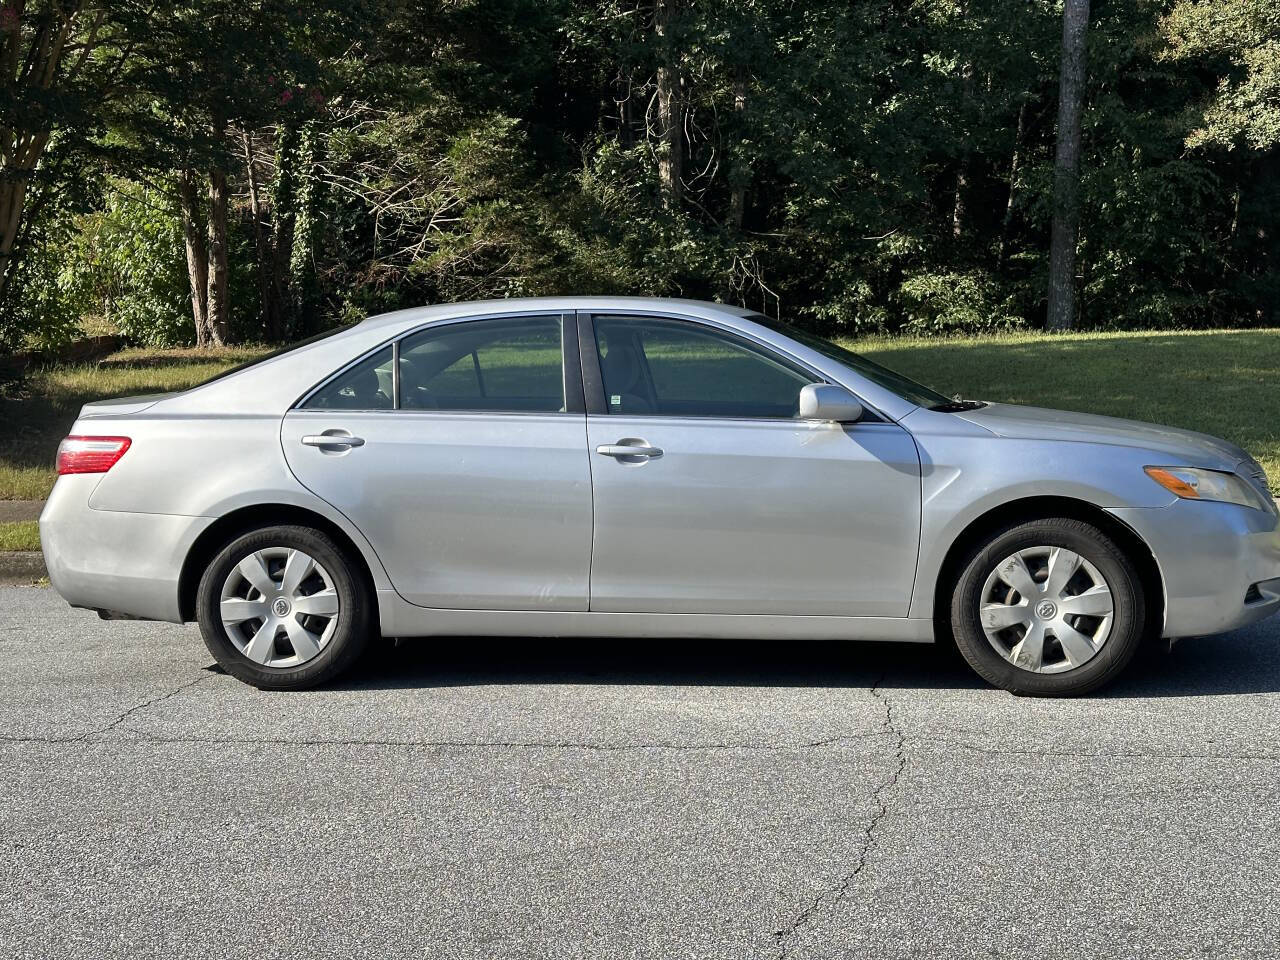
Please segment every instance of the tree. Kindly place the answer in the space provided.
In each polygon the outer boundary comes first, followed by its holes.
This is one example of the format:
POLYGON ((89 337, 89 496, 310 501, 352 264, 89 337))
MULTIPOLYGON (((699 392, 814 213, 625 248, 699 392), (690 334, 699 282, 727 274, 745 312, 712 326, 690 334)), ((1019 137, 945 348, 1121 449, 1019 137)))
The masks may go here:
POLYGON ((250 5, 233 0, 167 5, 136 43, 132 55, 132 101, 111 118, 113 135, 130 146, 129 161, 136 175, 151 175, 176 184, 183 223, 196 343, 204 346, 228 342, 233 326, 230 218, 238 190, 247 189, 255 243, 261 329, 255 334, 276 340, 285 336, 289 324, 283 292, 290 286, 281 274, 291 261, 287 250, 282 257, 266 221, 274 214, 271 191, 264 189, 258 173, 285 139, 323 106, 322 84, 351 37, 368 36, 367 18, 375 0, 261 0, 250 5))
POLYGON ((1056 148, 1054 170, 1047 327, 1052 330, 1070 329, 1076 322, 1076 253, 1079 231, 1080 205, 1080 169, 1082 114, 1086 88, 1087 33, 1089 22, 1089 0, 1064 0, 1063 25, 1056 148))
POLYGON ((188 167, 178 172, 178 183, 180 207, 196 342, 202 345, 214 340, 214 332, 210 327, 209 298, 209 257, 206 239, 207 226, 201 213, 197 173, 188 167))
POLYGON ((683 117, 681 102, 681 79, 679 71, 678 37, 672 38, 672 19, 678 15, 678 0, 655 0, 653 13, 654 31, 658 41, 658 64, 656 72, 656 88, 654 102, 657 114, 655 127, 657 164, 664 195, 664 202, 674 209, 679 205, 682 189, 684 140, 682 135, 683 117))
POLYGON ((1262 0, 1180 0, 1160 23, 1163 36, 1168 43, 1167 58, 1177 61, 1217 60, 1222 65, 1221 82, 1204 104, 1202 122, 1188 137, 1189 146, 1212 144, 1229 146, 1242 142, 1260 151, 1280 145, 1280 5, 1262 0))
POLYGON ((1204 163, 1217 154, 1217 166, 1224 168, 1231 187, 1224 198, 1230 209, 1227 238, 1231 246, 1233 286, 1247 303, 1254 320, 1272 325, 1280 315, 1280 256, 1280 192, 1275 185, 1280 177, 1280 5, 1252 0, 1179 0, 1159 24, 1167 46, 1163 56, 1172 63, 1209 72, 1217 81, 1191 109, 1196 122, 1185 138, 1186 147, 1204 163))
MULTIPOLYGON (((192 338, 288 339, 338 318, 446 299, 562 292, 636 293, 721 299, 782 315, 826 333, 969 333, 1020 325, 1212 326, 1266 322, 1280 314, 1280 123, 1275 117, 1280 12, 1256 0, 1159 0, 1106 4, 1051 0, 537 0, 201 0, 167 5, 128 0, 94 6, 86 0, 61 59, 64 79, 88 35, 87 10, 105 10, 99 37, 75 83, 0 101, 14 128, 51 131, 30 179, 17 250, 34 254, 9 280, 10 330, 63 339, 81 299, 107 298, 96 312, 128 317, 130 338, 171 343, 172 316, 143 333, 144 304, 172 312, 175 273, 152 285, 121 256, 91 257, 93 237, 110 237, 118 252, 133 220, 151 230, 147 263, 169 248, 189 292, 192 338)), ((38 40, 35 14, 22 20, 24 51, 38 40)), ((30 11, 68 11, 71 4, 26 0, 30 11)))
POLYGON ((0 237, 0 301, 15 271, 24 227, 29 220, 30 206, 39 165, 54 133, 84 119, 91 104, 98 98, 104 71, 92 61, 102 45, 107 42, 116 24, 108 19, 108 6, 76 0, 33 2, 25 0, 5 0, 0 8, 0 69, 4 70, 0 95, 0 237))

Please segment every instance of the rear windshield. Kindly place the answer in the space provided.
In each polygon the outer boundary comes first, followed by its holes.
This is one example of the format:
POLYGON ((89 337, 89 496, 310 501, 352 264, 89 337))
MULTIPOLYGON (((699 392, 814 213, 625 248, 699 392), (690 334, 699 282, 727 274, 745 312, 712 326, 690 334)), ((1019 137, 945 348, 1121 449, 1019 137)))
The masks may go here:
POLYGON ((352 328, 357 324, 351 323, 334 327, 304 339, 270 352, 262 356, 231 367, 209 378, 196 386, 204 386, 262 363, 331 337, 352 328))
POLYGON ((812 334, 786 323, 758 314, 751 314, 747 319, 780 333, 829 358, 849 367, 869 380, 917 406, 931 407, 951 404, 951 399, 934 390, 824 338, 812 334))

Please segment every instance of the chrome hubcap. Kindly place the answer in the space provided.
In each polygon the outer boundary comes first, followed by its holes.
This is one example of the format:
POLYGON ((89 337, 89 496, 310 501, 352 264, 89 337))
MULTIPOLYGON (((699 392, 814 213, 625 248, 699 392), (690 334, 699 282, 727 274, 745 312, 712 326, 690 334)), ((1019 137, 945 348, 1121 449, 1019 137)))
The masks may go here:
POLYGON ((245 556, 226 577, 221 591, 220 614, 226 633, 238 650, 254 663, 274 667, 291 667, 303 664, 318 656, 333 636, 339 620, 340 603, 330 575, 317 561, 301 551, 286 547, 270 547, 245 556))
POLYGON ((1037 546, 1018 551, 1000 562, 985 580, 979 603, 979 620, 989 643, 1002 657, 1019 668, 1038 673, 1057 673, 1081 667, 1099 653, 1110 634, 1115 609, 1108 584, 1094 565, 1073 551, 1061 547, 1037 546))

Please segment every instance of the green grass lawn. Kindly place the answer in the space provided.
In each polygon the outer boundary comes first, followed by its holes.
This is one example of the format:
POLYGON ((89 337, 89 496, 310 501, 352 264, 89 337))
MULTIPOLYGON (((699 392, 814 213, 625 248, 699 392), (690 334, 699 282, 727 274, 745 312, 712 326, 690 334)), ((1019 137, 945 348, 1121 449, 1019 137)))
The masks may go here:
POLYGON ((1044 335, 1030 334, 968 340, 845 340, 844 345, 949 395, 957 393, 967 398, 1027 404, 1143 420, 1200 431, 1234 441, 1252 454, 1265 466, 1273 489, 1280 489, 1280 329, 1262 330, 1044 335))
POLYGON ((17 551, 32 551, 40 549, 37 521, 21 521, 0 523, 0 552, 17 551))
POLYGON ((35 372, 19 387, 7 387, 0 391, 0 421, 6 426, 6 443, 0 451, 0 500, 45 499, 55 479, 54 462, 58 443, 68 432, 81 406, 89 401, 118 396, 172 391, 188 388, 236 364, 263 354, 264 348, 229 348, 218 350, 156 351, 128 350, 109 358, 113 364, 123 362, 135 365, 99 367, 91 365, 61 366, 35 372))

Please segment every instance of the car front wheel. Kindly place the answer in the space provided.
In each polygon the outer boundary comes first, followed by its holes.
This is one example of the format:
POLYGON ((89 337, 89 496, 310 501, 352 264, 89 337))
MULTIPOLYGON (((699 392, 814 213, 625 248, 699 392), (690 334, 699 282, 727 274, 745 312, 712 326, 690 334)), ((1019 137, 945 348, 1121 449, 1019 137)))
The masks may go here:
POLYGON ((323 532, 302 526, 276 526, 248 532, 232 540, 211 560, 202 577, 197 596, 198 619, 206 645, 221 667, 239 679, 262 689, 303 689, 329 681, 347 669, 365 649, 372 629, 372 598, 354 561, 323 532))
POLYGON ((951 626, 960 652, 973 669, 988 682, 1020 695, 1065 696, 1085 694, 1111 681, 1124 669, 1142 642, 1145 626, 1145 601, 1141 578, 1134 564, 1111 538, 1095 526, 1075 519, 1049 518, 1006 527, 975 548, 966 559, 951 602, 951 626))

